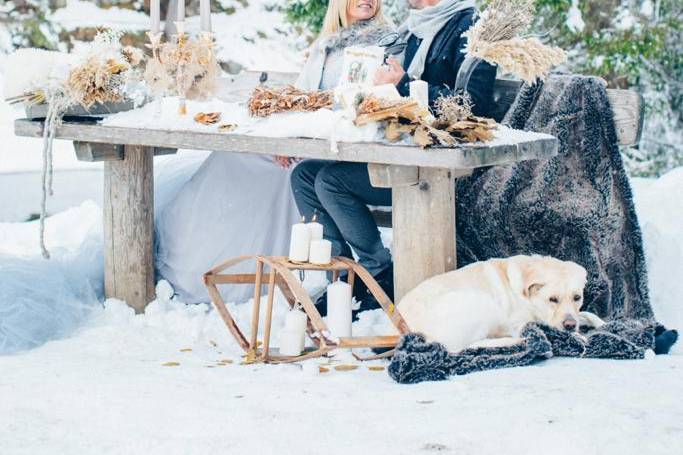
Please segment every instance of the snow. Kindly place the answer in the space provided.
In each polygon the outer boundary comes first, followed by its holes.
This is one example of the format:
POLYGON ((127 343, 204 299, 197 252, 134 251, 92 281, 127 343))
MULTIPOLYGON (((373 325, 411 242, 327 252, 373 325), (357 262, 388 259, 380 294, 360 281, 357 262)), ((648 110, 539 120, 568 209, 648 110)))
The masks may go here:
POLYGON ((579 33, 583 31, 585 27, 585 23, 583 19, 581 10, 579 8, 579 0, 572 0, 571 6, 567 14, 566 24, 569 29, 576 33, 579 33))
POLYGON ((57 23, 67 30, 72 30, 82 27, 101 27, 105 22, 108 28, 119 30, 147 30, 150 26, 150 19, 148 15, 144 13, 122 8, 114 7, 104 9, 98 7, 95 3, 78 0, 68 0, 66 7, 57 9, 50 17, 51 20, 57 23))
MULTIPOLYGON (((333 138, 338 141, 351 142, 365 142, 378 141, 382 139, 376 124, 369 124, 363 127, 355 127, 342 110, 321 109, 314 112, 295 112, 274 114, 266 118, 258 118, 250 117, 245 104, 215 100, 205 102, 187 101, 188 114, 183 116, 177 113, 178 98, 164 97, 135 110, 114 114, 104 119, 101 123, 105 126, 201 132, 217 132, 217 125, 204 125, 194 121, 194 115, 201 112, 221 112, 221 119, 219 123, 228 123, 238 126, 230 134, 270 137, 301 137, 327 139, 333 138)), ((553 137, 546 134, 511 129, 502 125, 494 132, 495 138, 485 144, 495 146, 553 137)))
MULTIPOLYGON (((678 454, 683 441, 681 396, 682 390, 683 351, 678 344, 674 355, 650 357, 641 361, 553 359, 531 367, 483 372, 442 382, 405 386, 395 384, 385 373, 368 370, 368 365, 387 365, 380 360, 360 365, 356 371, 319 373, 318 367, 327 360, 315 359, 296 365, 240 365, 242 353, 210 305, 188 305, 172 300, 170 287, 162 281, 157 288, 158 298, 139 316, 122 302, 109 299, 103 307, 93 302, 87 322, 68 337, 22 353, 0 357, 0 415, 12 416, 8 425, 0 426, 1 453, 102 453, 198 454, 225 450, 229 453, 386 453, 407 454, 436 452, 498 454, 504 445, 506 454, 678 454), (219 365, 221 359, 230 359, 232 364, 219 365), (168 362, 178 362, 179 366, 163 366, 168 362)), ((683 194, 683 167, 656 179, 633 179, 635 198, 644 236, 653 304, 659 319, 673 327, 682 327, 683 315, 680 305, 683 248, 681 198, 683 194)), ((91 203, 48 219, 48 246, 76 252, 99 221, 99 207, 91 203)), ((38 262, 34 223, 24 224, 0 224, 0 269, 9 254, 38 262)), ((356 334, 386 333, 388 325, 380 311, 364 313, 353 329, 356 334)), ((230 303, 228 307, 242 326, 248 321, 252 305, 230 303)), ((282 325, 285 306, 280 295, 275 300, 274 332, 282 325)), ((347 354, 332 360, 332 365, 354 363, 347 354)), ((320 286, 311 276, 306 287, 320 286)))

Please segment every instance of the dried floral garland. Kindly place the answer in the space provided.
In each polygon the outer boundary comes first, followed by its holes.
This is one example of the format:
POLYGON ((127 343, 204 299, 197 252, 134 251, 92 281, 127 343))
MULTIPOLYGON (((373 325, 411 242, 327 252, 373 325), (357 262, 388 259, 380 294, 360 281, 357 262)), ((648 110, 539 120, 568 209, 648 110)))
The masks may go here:
POLYGON ((325 108, 332 108, 334 99, 332 91, 314 91, 308 92, 302 91, 292 86, 288 86, 280 88, 270 88, 259 86, 254 89, 248 103, 249 114, 256 117, 266 117, 276 113, 298 111, 314 111, 325 108))
POLYGON ((504 71, 515 75, 528 83, 533 83, 538 79, 542 78, 554 67, 566 61, 566 55, 562 49, 541 43, 536 37, 518 37, 519 33, 528 28, 534 17, 534 0, 493 0, 482 14, 478 22, 462 35, 468 38, 466 49, 467 55, 478 58, 497 65, 504 71))

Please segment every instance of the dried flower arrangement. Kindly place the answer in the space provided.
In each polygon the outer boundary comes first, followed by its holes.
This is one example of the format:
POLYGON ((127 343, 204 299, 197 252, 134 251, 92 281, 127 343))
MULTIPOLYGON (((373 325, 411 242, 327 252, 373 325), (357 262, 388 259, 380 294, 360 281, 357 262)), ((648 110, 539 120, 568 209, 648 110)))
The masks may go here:
POLYGON ((533 20, 535 8, 535 0, 492 0, 476 24, 463 34, 468 40, 466 47, 467 55, 478 58, 497 65, 504 71, 515 75, 528 83, 533 83, 547 74, 551 68, 560 64, 566 60, 566 55, 562 49, 541 43, 536 37, 521 37, 517 35, 527 28, 533 20))
POLYGON ((152 43, 153 56, 147 64, 144 76, 149 91, 155 95, 173 94, 183 99, 190 99, 205 100, 211 98, 217 90, 221 70, 215 57, 213 48, 214 44, 210 35, 202 35, 198 40, 190 40, 188 35, 184 33, 176 37, 176 42, 161 43, 157 42, 152 43))
POLYGON ((40 222, 40 245, 43 257, 49 258, 49 253, 46 248, 44 239, 47 194, 52 195, 52 152, 55 133, 65 112, 72 106, 81 105, 87 110, 96 103, 117 102, 125 98, 127 82, 138 78, 136 66, 142 62, 143 55, 140 50, 130 47, 123 47, 120 42, 121 32, 105 31, 99 33, 85 49, 80 61, 72 66, 65 80, 56 80, 45 86, 37 88, 30 92, 13 98, 11 102, 23 102, 29 104, 47 103, 48 107, 43 132, 43 151, 42 192, 40 222))
POLYGON ((371 122, 384 122, 384 127, 385 138, 392 143, 398 141, 406 135, 411 136, 415 144, 424 148, 434 145, 452 146, 464 142, 489 141, 493 138, 493 132, 497 127, 495 120, 477 117, 472 114, 471 102, 467 96, 457 95, 437 100, 435 108, 437 118, 431 122, 429 111, 420 107, 416 101, 406 98, 398 100, 387 100, 370 96, 365 97, 357 108, 357 116, 354 122, 358 127, 371 122))
POLYGON ((248 103, 248 109, 251 116, 260 117, 266 117, 275 113, 299 111, 299 112, 314 111, 325 108, 331 109, 333 105, 334 97, 332 91, 315 91, 307 92, 299 90, 293 86, 289 86, 278 88, 270 88, 259 86, 254 89, 248 103))

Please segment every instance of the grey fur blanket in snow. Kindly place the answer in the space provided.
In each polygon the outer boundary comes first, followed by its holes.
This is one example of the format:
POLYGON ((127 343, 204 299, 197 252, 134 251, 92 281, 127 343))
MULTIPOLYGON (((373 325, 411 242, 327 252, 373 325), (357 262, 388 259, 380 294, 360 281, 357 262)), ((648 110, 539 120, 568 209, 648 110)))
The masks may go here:
POLYGON ((510 346, 493 348, 473 348, 450 354, 442 344, 427 341, 423 335, 414 333, 403 336, 388 368, 389 375, 399 383, 416 383, 426 381, 444 380, 453 375, 462 375, 478 371, 529 365, 555 356, 570 357, 622 359, 644 359, 646 350, 650 349, 658 353, 667 353, 672 345, 676 342, 678 335, 675 330, 667 330, 662 326, 651 321, 614 321, 606 324, 598 329, 584 329, 582 334, 562 331, 543 324, 529 323, 522 331, 523 342, 510 346))
POLYGON ((469 178, 458 180, 457 228, 459 265, 500 257, 507 257, 519 254, 540 254, 573 261, 585 267, 588 272, 584 311, 591 311, 604 319, 625 318, 650 319, 654 317, 648 298, 647 277, 641 235, 628 180, 618 148, 613 116, 603 80, 593 77, 562 75, 552 75, 543 83, 522 87, 505 120, 513 128, 547 133, 556 136, 560 142, 558 157, 544 161, 535 160, 507 166, 498 166, 478 171, 469 178))
POLYGON ((522 87, 505 120, 513 128, 549 133, 557 137, 560 143, 558 156, 546 161, 532 161, 480 170, 458 182, 457 232, 459 265, 500 257, 508 257, 520 254, 539 254, 576 262, 588 270, 583 309, 611 321, 605 326, 590 333, 586 339, 539 324, 529 324, 522 335, 525 341, 512 347, 470 349, 451 354, 439 343, 427 343, 421 334, 408 334, 400 341, 389 368, 390 375, 398 382, 409 383, 447 378, 451 375, 504 367, 526 365, 555 355, 625 359, 642 358, 647 348, 665 354, 677 338, 677 332, 656 324, 649 301, 646 269, 641 235, 628 180, 619 151, 612 112, 602 80, 594 77, 553 75, 544 83, 522 87))

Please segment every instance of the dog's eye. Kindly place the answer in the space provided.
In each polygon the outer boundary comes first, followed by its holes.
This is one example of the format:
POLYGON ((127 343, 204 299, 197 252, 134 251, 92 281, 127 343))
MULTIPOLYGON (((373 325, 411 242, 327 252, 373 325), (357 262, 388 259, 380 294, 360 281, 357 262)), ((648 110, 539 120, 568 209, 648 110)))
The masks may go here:
POLYGON ((549 298, 550 302, 555 303, 559 303, 559 299, 556 297, 551 297, 549 298))
POLYGON ((577 294, 578 295, 574 295, 573 299, 575 300, 573 301, 577 301, 581 300, 582 296, 577 294))

